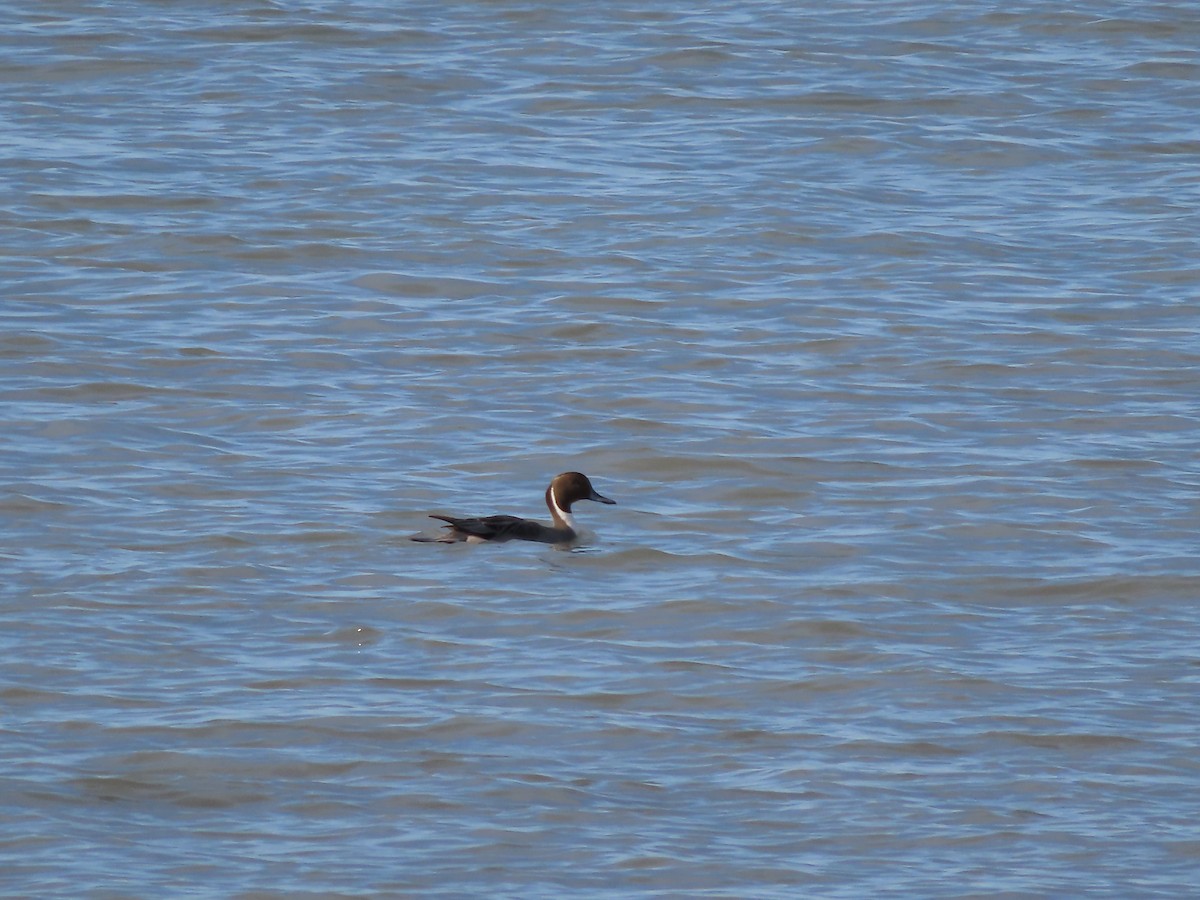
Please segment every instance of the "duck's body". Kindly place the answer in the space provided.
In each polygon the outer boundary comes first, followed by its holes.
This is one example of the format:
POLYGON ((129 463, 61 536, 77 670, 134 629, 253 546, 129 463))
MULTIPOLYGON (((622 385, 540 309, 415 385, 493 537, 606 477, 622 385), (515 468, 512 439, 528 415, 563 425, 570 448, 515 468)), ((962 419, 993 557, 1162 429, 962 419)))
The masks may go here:
POLYGON ((474 543, 519 540, 556 544, 570 543, 579 537, 571 510, 572 504, 580 500, 590 500, 606 504, 616 504, 611 500, 597 493, 586 476, 577 472, 567 472, 555 477, 546 491, 545 497, 554 525, 548 526, 534 520, 508 515, 460 518, 435 514, 430 517, 447 523, 446 531, 434 537, 418 535, 412 537, 414 541, 451 543, 464 542, 474 543))

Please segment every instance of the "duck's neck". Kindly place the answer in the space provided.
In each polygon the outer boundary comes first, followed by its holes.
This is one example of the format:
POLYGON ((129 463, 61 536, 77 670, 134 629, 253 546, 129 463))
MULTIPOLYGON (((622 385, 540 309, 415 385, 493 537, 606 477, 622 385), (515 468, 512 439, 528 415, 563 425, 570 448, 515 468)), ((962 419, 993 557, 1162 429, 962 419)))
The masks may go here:
POLYGON ((570 510, 565 510, 559 506, 553 492, 553 486, 547 488, 546 493, 546 502, 556 527, 568 530, 573 534, 575 531, 575 522, 570 510))

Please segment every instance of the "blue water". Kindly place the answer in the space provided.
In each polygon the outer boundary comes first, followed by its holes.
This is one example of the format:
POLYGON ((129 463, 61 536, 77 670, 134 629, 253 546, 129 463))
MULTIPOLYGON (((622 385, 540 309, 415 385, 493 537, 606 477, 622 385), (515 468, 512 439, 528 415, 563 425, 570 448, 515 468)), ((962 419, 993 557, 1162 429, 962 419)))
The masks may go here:
POLYGON ((15 897, 1182 897, 1200 881, 1197 742, 1200 305, 1199 33, 1191 4, 1098 1, 1066 8, 915 2, 791 4, 229 3, 206 7, 62 0, 2 12, 0 120, 0 894, 15 897), (618 506, 579 505, 585 540, 570 553, 542 545, 444 546, 410 543, 432 513, 540 515, 549 477, 577 468, 618 506))

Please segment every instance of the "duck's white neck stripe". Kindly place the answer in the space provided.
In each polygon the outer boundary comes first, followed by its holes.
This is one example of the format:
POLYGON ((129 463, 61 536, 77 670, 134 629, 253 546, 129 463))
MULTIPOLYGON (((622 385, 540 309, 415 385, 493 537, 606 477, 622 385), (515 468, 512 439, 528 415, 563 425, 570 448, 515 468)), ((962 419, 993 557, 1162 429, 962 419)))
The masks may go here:
POLYGON ((557 502, 557 498, 553 489, 550 489, 550 499, 555 515, 560 518, 563 523, 569 528, 575 531, 575 525, 573 517, 571 513, 562 509, 557 502))

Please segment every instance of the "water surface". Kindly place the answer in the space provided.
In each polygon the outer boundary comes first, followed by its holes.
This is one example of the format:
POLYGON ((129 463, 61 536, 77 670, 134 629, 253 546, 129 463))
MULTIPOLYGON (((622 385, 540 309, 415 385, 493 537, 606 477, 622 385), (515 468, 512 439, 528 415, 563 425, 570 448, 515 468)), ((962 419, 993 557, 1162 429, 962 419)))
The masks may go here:
POLYGON ((1196 19, 1189 3, 1010 4, 1000 11, 962 3, 556 5, 539 3, 227 3, 201 8, 59 0, 9 12, 3 34, 0 160, 0 528, 0 882, 6 895, 48 897, 1072 896, 1180 898, 1200 879, 1197 564, 1200 127, 1196 19), (409 543, 429 512, 537 514, 550 476, 584 470, 619 506, 579 508, 591 536, 573 553, 538 545, 436 546, 409 543))

